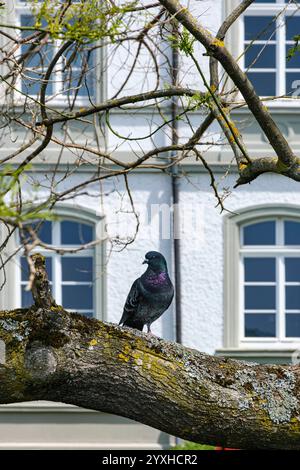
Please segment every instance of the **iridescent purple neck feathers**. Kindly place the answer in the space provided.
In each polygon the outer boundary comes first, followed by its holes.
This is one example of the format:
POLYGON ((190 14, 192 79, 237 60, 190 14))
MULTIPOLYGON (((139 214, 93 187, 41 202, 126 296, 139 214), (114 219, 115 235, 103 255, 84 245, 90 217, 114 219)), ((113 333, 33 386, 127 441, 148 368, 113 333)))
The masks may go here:
POLYGON ((153 286, 157 286, 164 285, 168 279, 168 273, 164 271, 165 272, 156 273, 152 272, 150 273, 146 273, 145 280, 146 284, 153 286))

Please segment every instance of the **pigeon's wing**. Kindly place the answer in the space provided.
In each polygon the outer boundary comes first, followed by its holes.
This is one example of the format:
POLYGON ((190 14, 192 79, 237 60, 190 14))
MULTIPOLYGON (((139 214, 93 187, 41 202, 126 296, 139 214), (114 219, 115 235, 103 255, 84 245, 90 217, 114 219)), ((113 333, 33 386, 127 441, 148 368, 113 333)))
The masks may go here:
POLYGON ((136 313, 138 308, 139 302, 142 296, 140 286, 140 279, 137 279, 133 284, 130 290, 125 303, 122 317, 119 323, 119 325, 124 323, 129 319, 135 316, 136 313))

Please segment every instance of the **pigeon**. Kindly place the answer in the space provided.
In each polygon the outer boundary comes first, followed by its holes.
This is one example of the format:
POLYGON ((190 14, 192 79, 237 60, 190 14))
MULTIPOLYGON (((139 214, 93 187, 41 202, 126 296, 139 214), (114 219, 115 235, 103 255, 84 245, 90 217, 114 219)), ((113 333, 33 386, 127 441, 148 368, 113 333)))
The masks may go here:
POLYGON ((171 303, 174 295, 174 289, 168 274, 167 264, 165 258, 161 253, 155 251, 151 251, 145 254, 145 259, 143 263, 148 265, 147 269, 142 276, 135 280, 131 288, 125 303, 123 313, 119 325, 127 326, 142 331, 144 326, 147 325, 147 332, 151 334, 150 326, 156 320, 165 312, 171 303))

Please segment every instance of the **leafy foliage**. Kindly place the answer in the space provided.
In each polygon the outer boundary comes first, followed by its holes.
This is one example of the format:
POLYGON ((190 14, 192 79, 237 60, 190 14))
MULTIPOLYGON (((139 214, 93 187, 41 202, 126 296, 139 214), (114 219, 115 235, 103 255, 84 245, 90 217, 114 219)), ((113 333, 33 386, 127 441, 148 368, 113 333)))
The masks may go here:
POLYGON ((296 53, 300 52, 300 44, 299 46, 300 39, 300 35, 296 35, 298 36, 294 36, 293 39, 295 42, 295 43, 288 51, 287 56, 287 60, 289 61, 293 58, 296 53))
POLYGON ((69 40, 75 41, 81 43, 90 43, 108 37, 113 41, 116 35, 120 33, 122 25, 126 29, 123 19, 126 13, 130 12, 137 2, 125 2, 119 6, 109 0, 83 0, 62 2, 61 0, 29 0, 32 4, 32 10, 36 20, 34 29, 45 31, 49 34, 52 39, 69 40))
POLYGON ((194 44, 195 40, 186 28, 183 28, 179 36, 171 35, 168 38, 170 41, 173 48, 177 48, 186 55, 188 56, 194 52, 194 44))
MULTIPOLYGON (((20 175, 17 169, 16 169, 11 165, 6 165, 0 173, 0 219, 9 221, 11 225, 18 225, 27 222, 31 222, 35 220, 53 220, 53 215, 48 208, 49 201, 45 202, 40 202, 36 205, 31 202, 27 204, 23 202, 20 206, 18 195, 19 197, 19 191, 20 185, 26 181, 26 175, 23 174, 22 178, 22 182, 18 179, 20 175)), ((30 165, 27 165, 23 171, 30 169, 30 165)))
POLYGON ((189 97, 188 96, 187 103, 189 108, 194 110, 195 111, 201 108, 204 104, 208 104, 211 99, 211 95, 208 93, 207 93, 204 95, 200 93, 195 93, 193 96, 189 97))

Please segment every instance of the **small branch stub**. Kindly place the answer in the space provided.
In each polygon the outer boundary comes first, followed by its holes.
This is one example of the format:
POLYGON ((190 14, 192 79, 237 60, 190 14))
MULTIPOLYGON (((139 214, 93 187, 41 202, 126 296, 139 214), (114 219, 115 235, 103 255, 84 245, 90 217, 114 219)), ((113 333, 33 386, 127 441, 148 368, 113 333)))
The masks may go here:
POLYGON ((38 307, 49 308, 52 306, 57 306, 52 296, 45 264, 45 257, 38 253, 31 255, 34 266, 35 271, 34 276, 32 287, 32 293, 35 304, 38 307))

